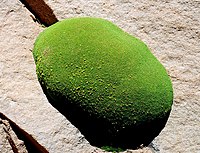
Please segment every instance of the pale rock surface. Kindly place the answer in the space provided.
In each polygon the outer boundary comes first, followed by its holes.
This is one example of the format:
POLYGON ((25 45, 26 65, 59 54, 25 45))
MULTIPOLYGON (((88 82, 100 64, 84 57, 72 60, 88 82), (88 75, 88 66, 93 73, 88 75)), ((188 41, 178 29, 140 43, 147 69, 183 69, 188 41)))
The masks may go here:
MULTIPOLYGON (((200 153, 200 59, 200 1, 196 0, 164 0, 160 1, 154 0, 133 0, 94 0, 45 0, 54 11, 56 15, 59 19, 81 16, 86 16, 101 17, 109 20, 113 22, 129 33, 138 37, 148 44, 154 54, 166 68, 173 81, 174 91, 174 105, 170 117, 166 126, 157 138, 149 146, 153 149, 146 148, 133 151, 127 149, 126 153, 154 152, 159 153, 200 153)), ((49 104, 37 80, 35 72, 35 66, 31 51, 34 42, 37 36, 43 29, 39 24, 34 23, 29 13, 18 0, 0 0, 0 111, 6 115, 23 129, 30 134, 43 146, 50 152, 55 153, 99 153, 103 151, 91 146, 74 126, 63 116, 49 104)), ((5 147, 0 148, 7 153, 12 152, 11 148, 5 134, 2 130, 2 124, 0 124, 0 147, 5 143, 5 147)))

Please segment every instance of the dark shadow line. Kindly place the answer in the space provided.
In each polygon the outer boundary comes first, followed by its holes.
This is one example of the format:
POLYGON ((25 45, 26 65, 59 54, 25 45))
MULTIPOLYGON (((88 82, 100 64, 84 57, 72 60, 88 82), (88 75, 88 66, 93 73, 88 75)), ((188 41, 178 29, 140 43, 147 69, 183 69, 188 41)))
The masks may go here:
POLYGON ((50 26, 55 23, 59 21, 58 20, 54 14, 52 9, 43 1, 45 0, 20 0, 20 2, 24 4, 27 9, 34 15, 36 19, 35 18, 36 22, 38 20, 39 22, 47 27, 50 26))
POLYGON ((7 117, 2 113, 0 111, 0 118, 8 121, 13 130, 19 139, 23 140, 25 144, 26 148, 27 149, 29 153, 50 153, 45 149, 47 148, 45 148, 36 141, 32 136, 22 129, 14 122, 7 117))

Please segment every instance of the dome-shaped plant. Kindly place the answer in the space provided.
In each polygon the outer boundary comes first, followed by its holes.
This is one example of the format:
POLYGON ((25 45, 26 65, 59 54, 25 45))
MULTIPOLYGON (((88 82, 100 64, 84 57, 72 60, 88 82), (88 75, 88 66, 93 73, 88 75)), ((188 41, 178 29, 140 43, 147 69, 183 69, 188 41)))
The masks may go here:
POLYGON ((143 42, 125 32, 112 23, 103 19, 85 17, 87 18, 77 18, 67 19, 57 23, 44 30, 36 40, 33 53, 36 64, 38 78, 51 102, 56 107, 74 123, 87 138, 91 139, 91 143, 94 144, 128 147, 149 143, 160 131, 165 124, 171 109, 173 98, 172 85, 165 69, 159 61, 154 56, 143 42))

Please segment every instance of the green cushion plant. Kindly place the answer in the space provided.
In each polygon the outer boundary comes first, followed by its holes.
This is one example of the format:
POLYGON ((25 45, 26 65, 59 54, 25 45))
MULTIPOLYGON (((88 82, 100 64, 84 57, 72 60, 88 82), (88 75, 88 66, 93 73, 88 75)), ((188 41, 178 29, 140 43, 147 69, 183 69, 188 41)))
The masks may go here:
MULTIPOLYGON (((101 127, 95 132, 104 133, 107 137, 105 141, 111 145, 119 145, 122 141, 117 141, 118 137, 121 139, 131 136, 133 137, 138 134, 141 135, 146 132, 137 129, 146 130, 151 133, 151 130, 156 127, 155 121, 166 120, 171 109, 173 98, 172 84, 165 69, 150 51, 146 45, 140 40, 128 34, 109 21, 98 18, 83 17, 85 18, 73 18, 64 20, 53 25, 43 31, 38 37, 35 43, 33 53, 36 65, 38 79, 46 91, 46 94, 52 98, 57 104, 62 103, 60 97, 64 97, 66 103, 70 103, 75 107, 79 108, 88 118, 91 117, 96 122, 91 124, 101 123, 101 127)), ((143 143, 143 139, 138 143, 143 143)))

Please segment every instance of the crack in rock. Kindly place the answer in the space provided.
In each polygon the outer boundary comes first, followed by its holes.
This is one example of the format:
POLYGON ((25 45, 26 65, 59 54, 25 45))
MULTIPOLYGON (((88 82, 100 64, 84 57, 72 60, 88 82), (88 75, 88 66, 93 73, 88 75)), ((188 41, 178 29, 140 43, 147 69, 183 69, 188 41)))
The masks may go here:
MULTIPOLYGON (((11 147, 13 152, 16 153, 36 153, 34 152, 41 153, 48 153, 48 151, 35 140, 32 136, 22 129, 14 122, 7 117, 2 113, 0 112, 0 132, 3 132, 4 136, 8 142, 7 145, 9 143, 11 147), (3 128, 3 130, 1 130, 2 126, 3 128)), ((0 144, 2 143, 1 141, 0 144)), ((0 150, 1 152, 1 147, 0 150)), ((4 141, 3 143, 5 143, 4 141)), ((0 133, 1 134, 3 133, 0 133)))
POLYGON ((4 120, 0 119, 0 124, 2 124, 3 130, 6 133, 4 133, 6 136, 6 141, 7 139, 14 153, 27 153, 26 147, 25 146, 23 142, 23 141, 18 140, 18 139, 14 132, 10 126, 9 122, 6 120, 4 120), (22 145, 19 145, 20 144, 22 145))
MULTIPOLYGON (((17 136, 11 127, 8 121, 6 120, 4 120, 0 118, 0 128, 1 128, 0 132, 1 136, 5 136, 4 137, 1 141, 2 145, 3 143, 4 148, 5 146, 11 148, 11 149, 6 151, 6 152, 9 151, 8 152, 12 150, 12 152, 17 153, 28 153, 28 152, 24 143, 21 139, 20 141, 17 136), (7 140, 3 142, 3 139, 7 140)), ((2 151, 0 147, 0 152, 2 151)))
POLYGON ((24 4, 27 9, 35 16, 35 18, 31 15, 32 18, 34 22, 38 22, 48 27, 49 26, 57 22, 58 22, 58 20, 54 14, 52 9, 42 0, 20 0, 20 2, 24 4))

